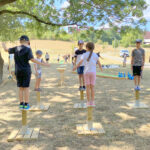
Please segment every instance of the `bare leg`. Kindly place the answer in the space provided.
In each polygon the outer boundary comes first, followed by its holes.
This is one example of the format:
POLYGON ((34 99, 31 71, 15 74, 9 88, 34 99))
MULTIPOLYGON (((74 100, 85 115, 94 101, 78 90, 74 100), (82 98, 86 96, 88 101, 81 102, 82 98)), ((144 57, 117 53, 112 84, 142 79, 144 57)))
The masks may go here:
POLYGON ((91 100, 94 101, 95 99, 95 94, 94 85, 90 85, 91 91, 91 100))
POLYGON ((82 74, 83 86, 85 86, 84 74, 83 76, 82 74))
POLYGON ((86 87, 86 92, 88 103, 90 100, 90 85, 86 85, 87 89, 86 87))
POLYGON ((37 81, 37 88, 41 88, 40 87, 41 78, 38 78, 37 81))
POLYGON ((140 85, 141 77, 142 76, 137 76, 138 82, 138 87, 140 85))
POLYGON ((20 103, 23 102, 23 88, 21 87, 19 87, 19 99, 20 103))
POLYGON ((36 78, 35 87, 36 90, 38 87, 38 78, 36 78))
POLYGON ((29 103, 29 88, 24 88, 24 95, 25 103, 29 103))
POLYGON ((82 76, 80 74, 79 76, 79 83, 81 87, 82 85, 82 78, 81 80, 82 76))
POLYGON ((134 76, 134 81, 136 87, 137 85, 137 76, 134 76))

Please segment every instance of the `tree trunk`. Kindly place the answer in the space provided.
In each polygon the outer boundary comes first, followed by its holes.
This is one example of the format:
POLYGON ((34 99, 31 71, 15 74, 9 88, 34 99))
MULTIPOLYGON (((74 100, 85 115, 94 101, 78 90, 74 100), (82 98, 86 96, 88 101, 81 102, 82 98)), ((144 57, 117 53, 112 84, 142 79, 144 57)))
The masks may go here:
POLYGON ((1 52, 0 54, 0 84, 2 82, 3 74, 3 69, 4 61, 1 55, 1 52))

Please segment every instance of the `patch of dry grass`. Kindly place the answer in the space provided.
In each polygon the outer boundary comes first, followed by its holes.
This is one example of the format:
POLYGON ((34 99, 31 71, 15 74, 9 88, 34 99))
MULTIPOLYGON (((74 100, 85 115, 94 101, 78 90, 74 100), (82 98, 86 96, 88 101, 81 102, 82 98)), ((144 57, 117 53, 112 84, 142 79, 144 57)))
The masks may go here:
MULTIPOLYGON (((23 149, 31 150, 150 150, 150 116, 149 109, 143 109, 139 110, 130 108, 126 106, 126 102, 134 101, 133 81, 125 80, 117 80, 101 78, 97 78, 96 87, 95 86, 96 92, 96 107, 94 113, 94 120, 101 123, 106 132, 104 135, 94 136, 78 136, 75 127, 77 123, 86 123, 86 110, 73 110, 73 104, 79 101, 78 83, 78 79, 77 75, 71 74, 71 67, 68 63, 65 75, 65 80, 66 86, 62 87, 58 87, 57 83, 58 83, 59 74, 56 69, 58 65, 53 63, 50 68, 43 68, 43 78, 41 86, 43 90, 41 94, 41 99, 44 104, 50 104, 50 109, 46 112, 29 112, 28 119, 29 127, 40 127, 41 129, 38 141, 30 141, 7 143, 7 137, 12 130, 21 126, 21 115, 18 106, 17 89, 15 83, 11 82, 0 88, 0 103, 1 107, 0 112, 0 149, 5 150, 25 150, 23 149)), ((141 99, 142 101, 150 106, 149 79, 150 74, 149 70, 145 70, 142 82, 141 99)), ((31 105, 36 104, 36 95, 33 90, 35 81, 34 75, 32 79, 30 91, 30 101, 31 105)), ((129 71, 129 67, 125 68, 115 69, 103 71, 108 73, 117 74, 118 71, 127 72, 129 71)), ((5 65, 4 74, 5 79, 8 73, 5 65)))

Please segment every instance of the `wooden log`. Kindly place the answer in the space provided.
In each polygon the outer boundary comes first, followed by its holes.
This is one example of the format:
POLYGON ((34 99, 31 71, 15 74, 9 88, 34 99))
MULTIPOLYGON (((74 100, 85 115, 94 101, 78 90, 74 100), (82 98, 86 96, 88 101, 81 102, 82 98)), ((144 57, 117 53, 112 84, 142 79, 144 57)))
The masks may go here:
POLYGON ((87 118, 88 130, 92 130, 93 128, 93 107, 88 107, 87 110, 87 118))
POLYGON ((22 110, 22 126, 27 126, 27 111, 26 110, 22 110))
POLYGON ((140 100, 139 99, 140 94, 138 90, 135 91, 135 96, 136 100, 140 100))
POLYGON ((40 105, 40 91, 37 91, 36 96, 37 94, 37 104, 40 105))
POLYGON ((84 100, 84 91, 82 89, 80 92, 80 100, 84 100))

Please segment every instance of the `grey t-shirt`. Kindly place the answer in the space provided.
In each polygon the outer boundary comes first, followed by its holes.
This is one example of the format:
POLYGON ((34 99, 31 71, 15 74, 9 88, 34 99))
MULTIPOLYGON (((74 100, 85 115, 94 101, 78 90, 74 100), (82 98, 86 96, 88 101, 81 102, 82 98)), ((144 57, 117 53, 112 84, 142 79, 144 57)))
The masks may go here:
POLYGON ((143 61, 145 54, 145 50, 141 48, 139 49, 135 49, 132 51, 132 55, 134 59, 133 60, 133 66, 143 66, 143 61))

